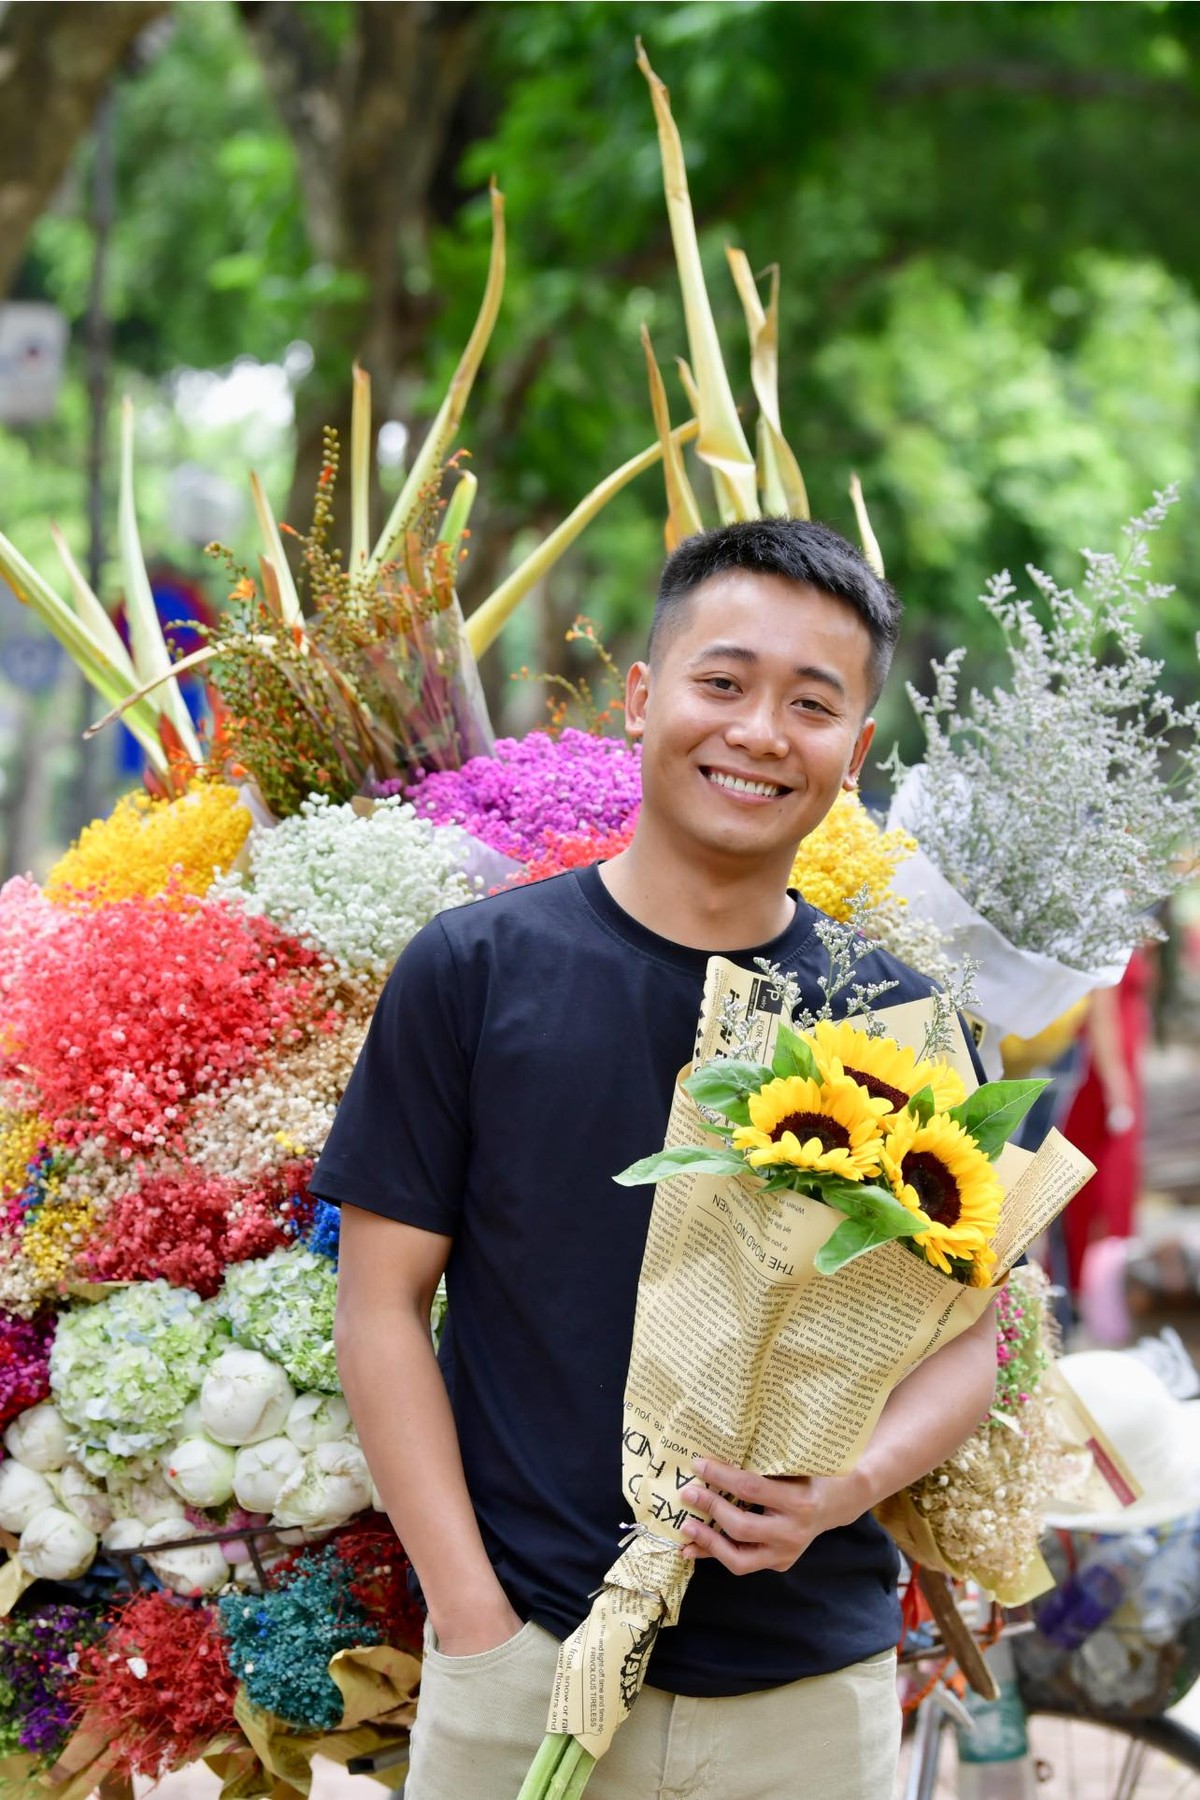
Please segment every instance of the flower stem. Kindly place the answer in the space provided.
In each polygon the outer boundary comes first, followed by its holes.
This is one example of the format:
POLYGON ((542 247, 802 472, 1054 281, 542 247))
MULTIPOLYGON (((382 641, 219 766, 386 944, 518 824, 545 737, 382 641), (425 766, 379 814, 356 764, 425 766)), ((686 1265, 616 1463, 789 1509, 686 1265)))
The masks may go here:
POLYGON ((577 1745, 577 1741, 568 1734, 548 1734, 544 1738, 527 1774, 516 1800, 548 1800, 552 1790, 553 1781, 570 1746, 577 1745))
POLYGON ((545 1800, 578 1800, 583 1792, 596 1761, 575 1738, 570 1737, 546 1791, 545 1800))

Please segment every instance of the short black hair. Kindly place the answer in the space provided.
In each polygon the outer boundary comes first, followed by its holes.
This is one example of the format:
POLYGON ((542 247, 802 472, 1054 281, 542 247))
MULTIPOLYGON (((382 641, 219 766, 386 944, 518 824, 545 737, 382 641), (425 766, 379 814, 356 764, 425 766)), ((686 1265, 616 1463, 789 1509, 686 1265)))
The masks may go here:
POLYGON ((738 571, 774 575, 813 587, 851 606, 867 628, 872 643, 868 666, 872 689, 869 704, 874 705, 888 672, 899 633, 902 605, 891 585, 872 570, 863 557, 848 541, 826 524, 780 516, 731 523, 685 538, 664 564, 654 609, 647 651, 648 660, 678 618, 692 590, 723 573, 738 571))

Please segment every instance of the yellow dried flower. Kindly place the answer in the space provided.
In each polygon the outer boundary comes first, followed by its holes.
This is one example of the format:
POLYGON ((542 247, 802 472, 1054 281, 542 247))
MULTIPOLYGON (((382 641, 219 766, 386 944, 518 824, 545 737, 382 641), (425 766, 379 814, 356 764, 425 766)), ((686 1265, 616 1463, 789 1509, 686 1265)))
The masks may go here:
POLYGON ((49 1137, 47 1125, 36 1115, 0 1109, 0 1199, 8 1199, 20 1193, 26 1185, 28 1167, 49 1137))
POLYGON ((865 886, 870 906, 878 906, 889 894, 893 874, 898 863, 916 850, 916 841, 900 830, 883 831, 875 822, 855 792, 842 792, 826 817, 798 846, 789 884, 798 889, 807 902, 844 924, 850 920, 852 898, 865 886))
POLYGON ((218 871, 229 871, 251 828, 252 818, 231 786, 200 780, 178 799, 161 801, 139 791, 124 797, 106 819, 94 821, 50 871, 44 890, 50 899, 63 903, 96 905, 132 897, 151 897, 169 890, 180 896, 204 896, 218 871))
POLYGON ((67 1278, 74 1272, 75 1258, 91 1236, 96 1214, 95 1204, 88 1198, 63 1200, 49 1196, 34 1212, 23 1234, 21 1251, 40 1293, 49 1298, 57 1296, 67 1278))

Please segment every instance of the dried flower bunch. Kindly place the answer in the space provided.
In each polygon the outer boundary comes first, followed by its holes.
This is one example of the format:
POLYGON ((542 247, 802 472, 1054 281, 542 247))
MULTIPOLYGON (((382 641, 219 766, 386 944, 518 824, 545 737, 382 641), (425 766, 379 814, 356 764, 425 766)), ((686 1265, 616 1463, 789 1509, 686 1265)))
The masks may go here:
POLYGON ((459 770, 426 776, 407 791, 419 815, 437 824, 457 824, 502 854, 524 861, 544 852, 547 832, 567 837, 593 833, 602 836, 623 830, 635 818, 641 799, 639 746, 567 727, 556 737, 534 731, 523 739, 497 739, 492 756, 474 758, 459 770))
POLYGON ((473 898, 472 886, 458 868, 453 839, 429 824, 398 798, 378 800, 368 813, 314 794, 274 829, 255 828, 248 845, 248 870, 222 878, 215 892, 235 896, 246 913, 265 915, 280 928, 323 951, 344 975, 364 974, 381 983, 409 939, 435 914, 473 898))
POLYGON ((1061 1448, 1052 1423, 1052 1403, 1040 1379, 1058 1349, 1057 1328, 1048 1298, 1048 1280, 1036 1264, 1015 1267, 997 1300, 997 1395, 989 1415, 954 1456, 907 1490, 931 1530, 948 1566, 1002 1595, 1015 1592, 1038 1554, 1042 1512, 1061 1474, 1061 1448))
POLYGON ((894 758, 897 778, 909 775, 898 809, 926 855, 965 899, 1013 944, 1085 970, 1123 963, 1136 943, 1154 929, 1147 912, 1188 877, 1178 858, 1200 835, 1200 705, 1181 707, 1158 686, 1163 666, 1143 653, 1140 623, 1146 608, 1170 591, 1149 581, 1149 540, 1177 496, 1173 487, 1155 495, 1155 504, 1126 527, 1123 555, 1083 552, 1086 571, 1080 594, 1030 568, 1036 600, 1020 599, 1007 573, 994 577, 980 602, 1004 635, 1010 685, 960 699, 959 676, 966 652, 957 648, 935 667, 935 692, 928 698, 908 689, 926 735, 924 765, 909 774, 894 758))
POLYGON ((853 898, 863 891, 874 927, 874 912, 887 902, 896 865, 916 849, 916 841, 900 830, 881 830, 856 792, 841 792, 827 816, 798 846, 789 883, 807 902, 842 923, 850 921, 853 898))

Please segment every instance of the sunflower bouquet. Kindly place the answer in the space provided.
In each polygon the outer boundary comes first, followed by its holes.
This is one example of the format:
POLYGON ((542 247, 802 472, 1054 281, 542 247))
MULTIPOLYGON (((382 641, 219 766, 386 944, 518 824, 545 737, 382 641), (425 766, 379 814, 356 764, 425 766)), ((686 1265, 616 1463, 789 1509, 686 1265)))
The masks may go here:
POLYGON ((677 1085, 664 1148, 620 1173, 621 1184, 655 1183, 623 1407, 622 1480, 630 1527, 588 1615, 561 1648, 545 1738, 520 1800, 578 1795, 635 1700, 657 1632, 677 1621, 694 1564, 683 1556, 688 1508, 679 1501, 698 1455, 772 1476, 843 1474, 858 1462, 892 1390, 926 1357, 976 1322, 992 1303, 1017 1257, 1086 1180, 1091 1166, 1054 1132, 1036 1156, 1008 1142, 1044 1084, 1036 1080, 977 1082, 957 1014, 942 996, 871 1012, 879 990, 852 988, 839 1007, 857 1017, 799 1016, 781 985, 714 957, 708 969, 695 1061, 677 1085))
POLYGON ((973 1287, 988 1286, 997 1262, 992 1242, 1004 1193, 993 1160, 1046 1084, 1040 1080, 988 1082, 968 1095, 963 1079, 947 1061, 920 1058, 915 1049, 851 1023, 821 1020, 806 1034, 780 1024, 770 1065, 722 1056, 701 1064, 682 1080, 684 1089, 715 1122, 711 1142, 669 1147, 636 1163, 616 1178, 625 1185, 655 1182, 688 1172, 759 1177, 768 1193, 787 1190, 810 1196, 845 1216, 814 1257, 815 1272, 827 1276, 884 1243, 898 1239, 938 1270, 973 1287))

